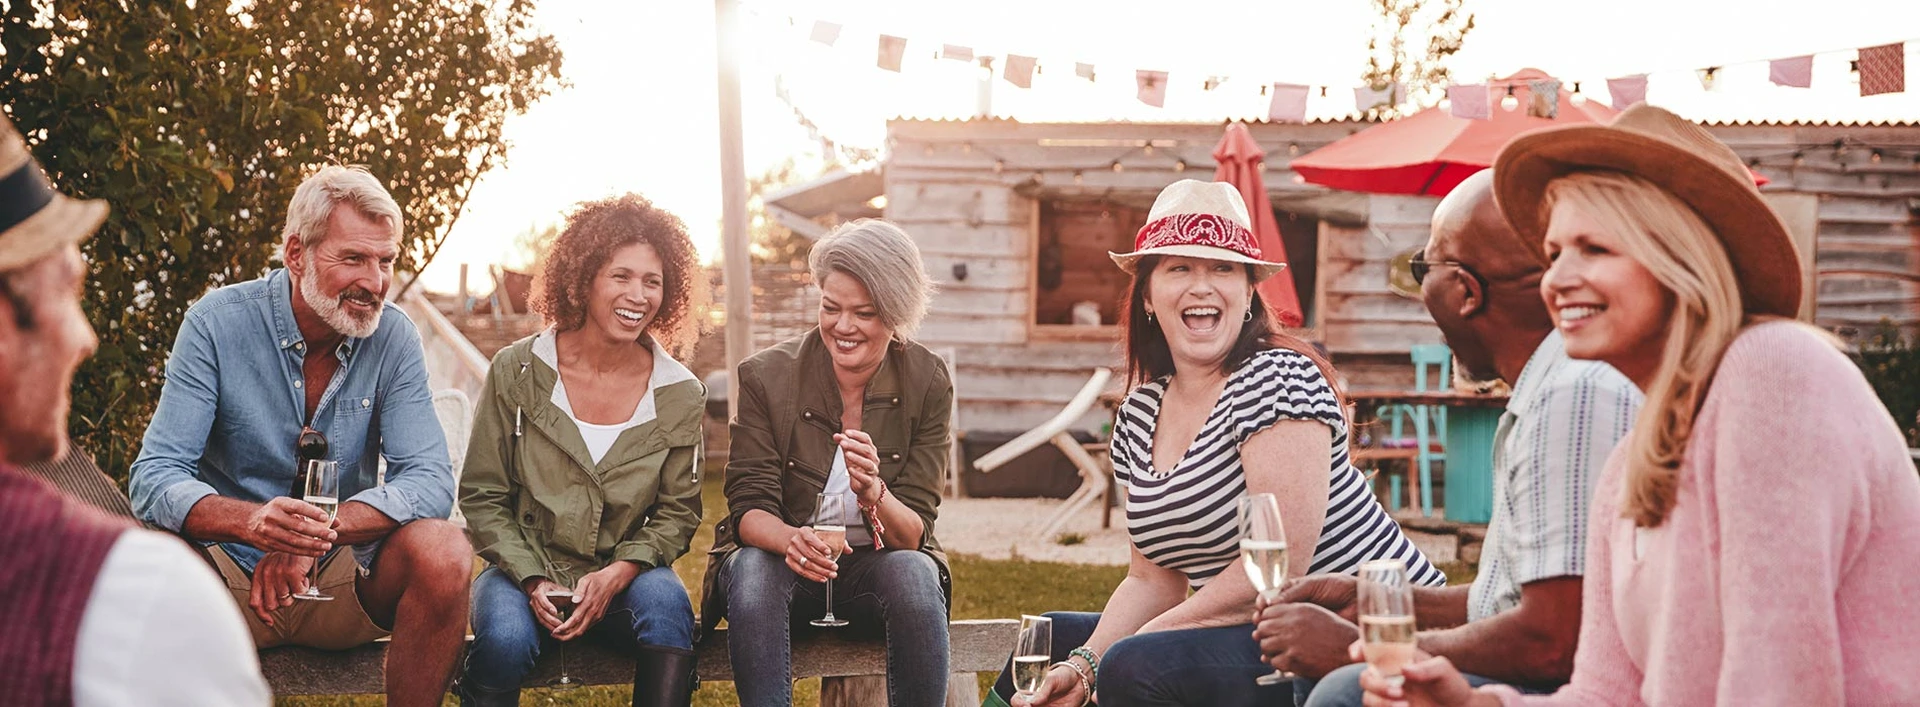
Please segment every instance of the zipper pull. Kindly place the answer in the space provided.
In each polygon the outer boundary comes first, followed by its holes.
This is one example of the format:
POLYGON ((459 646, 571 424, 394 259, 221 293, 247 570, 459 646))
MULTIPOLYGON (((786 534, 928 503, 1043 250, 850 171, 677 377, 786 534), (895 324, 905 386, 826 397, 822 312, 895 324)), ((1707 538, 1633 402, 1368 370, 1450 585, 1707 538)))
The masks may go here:
POLYGON ((514 436, 518 437, 522 436, 522 409, 520 406, 516 406, 515 413, 514 436))

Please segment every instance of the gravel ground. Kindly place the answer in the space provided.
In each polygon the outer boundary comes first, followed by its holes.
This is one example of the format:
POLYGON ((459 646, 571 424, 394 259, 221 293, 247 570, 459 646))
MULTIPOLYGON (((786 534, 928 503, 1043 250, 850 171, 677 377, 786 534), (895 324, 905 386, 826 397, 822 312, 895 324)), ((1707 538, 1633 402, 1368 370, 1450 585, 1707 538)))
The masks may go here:
POLYGON ((942 500, 935 532, 945 551, 993 559, 1010 559, 1016 557, 1034 560, 1105 565, 1125 565, 1128 560, 1128 543, 1123 512, 1114 508, 1111 528, 1101 529, 1099 510, 1093 507, 1084 508, 1050 539, 1036 536, 1064 501, 1051 499, 1005 498, 950 499, 942 500), (1060 544, 1061 536, 1079 536, 1083 541, 1073 544, 1060 544))

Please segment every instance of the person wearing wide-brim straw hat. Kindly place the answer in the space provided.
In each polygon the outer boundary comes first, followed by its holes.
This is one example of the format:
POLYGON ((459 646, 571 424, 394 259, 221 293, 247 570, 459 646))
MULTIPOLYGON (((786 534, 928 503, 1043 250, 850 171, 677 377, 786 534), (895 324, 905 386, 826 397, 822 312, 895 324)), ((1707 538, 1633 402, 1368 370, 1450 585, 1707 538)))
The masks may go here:
POLYGON ((1252 635, 1256 588, 1238 564, 1242 535, 1238 517, 1244 502, 1273 503, 1285 532, 1248 538, 1305 549, 1277 571, 1294 578, 1311 572, 1350 572, 1369 559, 1404 561, 1414 581, 1436 587, 1446 578, 1413 546, 1370 493, 1364 477, 1348 462, 1347 426, 1331 366, 1306 342, 1279 332, 1254 286, 1285 267, 1261 257, 1240 194, 1229 184, 1182 180, 1160 192, 1131 252, 1111 256, 1133 278, 1123 316, 1130 382, 1137 385, 1121 406, 1111 442, 1115 479, 1126 488, 1131 554, 1129 578, 1114 591, 1105 614, 1051 612, 1053 664, 1034 696, 1014 695, 1010 674, 1003 674, 988 702, 1077 707, 1095 690, 1103 704, 1291 704, 1294 689, 1287 679, 1259 681, 1270 672, 1252 635))
POLYGON ((264 705, 271 699, 243 623, 213 572, 174 537, 135 528, 129 520, 110 517, 13 466, 57 461, 67 453, 69 391, 76 368, 93 352, 97 340, 79 305, 87 267, 78 246, 98 228, 108 211, 104 202, 69 198, 55 190, 10 120, 0 113, 0 554, 9 564, 0 579, 0 605, 9 613, 0 643, 0 702, 7 704, 115 705, 135 702, 157 704, 264 705))
POLYGON ((1548 129, 1517 137, 1495 162, 1496 196, 1515 229, 1539 242, 1553 263, 1540 287, 1571 356, 1607 361, 1647 392, 1646 406, 1610 459, 1593 495, 1580 643, 1571 682, 1554 696, 1524 697, 1502 687, 1474 693, 1444 659, 1424 660, 1406 668, 1403 688, 1366 674, 1361 681, 1375 699, 1400 700, 1406 692, 1442 705, 1507 703, 1586 704, 1686 704, 1920 704, 1920 686, 1909 674, 1920 659, 1920 643, 1904 622, 1910 588, 1920 584, 1920 487, 1897 425, 1830 334, 1789 319, 1800 309, 1802 268, 1788 233, 1754 187, 1739 157, 1699 126, 1662 109, 1642 104, 1623 112, 1611 124, 1548 129))

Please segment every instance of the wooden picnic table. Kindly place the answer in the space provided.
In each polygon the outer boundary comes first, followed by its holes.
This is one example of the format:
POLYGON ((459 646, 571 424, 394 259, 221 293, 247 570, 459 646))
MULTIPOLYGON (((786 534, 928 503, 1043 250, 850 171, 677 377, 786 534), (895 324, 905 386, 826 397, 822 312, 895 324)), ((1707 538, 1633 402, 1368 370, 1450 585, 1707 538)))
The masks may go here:
POLYGON ((1348 400, 1360 415, 1370 415, 1383 407, 1394 405, 1439 406, 1453 409, 1448 415, 1445 433, 1440 441, 1445 453, 1445 485, 1442 505, 1449 520, 1484 523, 1490 519, 1492 507, 1492 446, 1499 418, 1510 398, 1506 395, 1473 394, 1450 391, 1416 391, 1389 389, 1363 389, 1346 391, 1348 400))

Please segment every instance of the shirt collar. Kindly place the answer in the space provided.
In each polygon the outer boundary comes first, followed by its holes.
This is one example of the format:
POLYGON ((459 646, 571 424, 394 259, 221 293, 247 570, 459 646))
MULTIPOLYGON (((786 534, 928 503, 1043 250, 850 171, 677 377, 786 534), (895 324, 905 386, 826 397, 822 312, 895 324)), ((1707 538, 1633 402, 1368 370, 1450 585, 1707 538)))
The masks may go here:
POLYGON ((1566 360, 1563 337, 1557 329, 1550 332, 1536 348, 1513 385, 1506 410, 1520 415, 1545 388, 1542 381, 1552 377, 1554 370, 1566 360))
MULTIPOLYGON (((664 387, 696 378, 690 370, 667 353, 655 338, 650 335, 644 335, 647 342, 654 356, 654 364, 649 383, 649 389, 656 391, 664 387)), ((549 327, 538 335, 532 345, 532 352, 536 357, 557 372, 558 368, 557 353, 557 330, 553 327, 549 327)))

